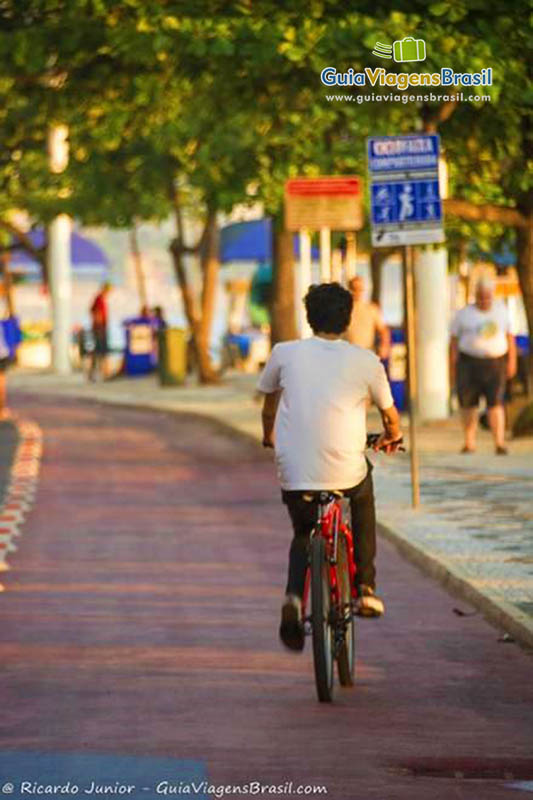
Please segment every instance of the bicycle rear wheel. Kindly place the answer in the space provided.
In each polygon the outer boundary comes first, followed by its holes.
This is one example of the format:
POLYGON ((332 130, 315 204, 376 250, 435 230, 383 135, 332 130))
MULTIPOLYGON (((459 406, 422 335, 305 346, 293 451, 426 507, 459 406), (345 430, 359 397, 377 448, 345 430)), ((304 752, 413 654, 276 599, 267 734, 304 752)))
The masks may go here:
POLYGON ((331 624, 331 599, 329 566, 326 556, 325 541, 320 535, 311 538, 311 617, 315 680, 318 697, 321 702, 331 702, 333 695, 334 669, 334 631, 331 624))
POLYGON ((345 536, 340 534, 338 543, 337 570, 339 589, 340 614, 345 626, 344 639, 337 655, 337 664, 340 684, 344 687, 353 687, 354 679, 355 657, 355 625, 352 608, 352 597, 348 556, 348 544, 345 536))

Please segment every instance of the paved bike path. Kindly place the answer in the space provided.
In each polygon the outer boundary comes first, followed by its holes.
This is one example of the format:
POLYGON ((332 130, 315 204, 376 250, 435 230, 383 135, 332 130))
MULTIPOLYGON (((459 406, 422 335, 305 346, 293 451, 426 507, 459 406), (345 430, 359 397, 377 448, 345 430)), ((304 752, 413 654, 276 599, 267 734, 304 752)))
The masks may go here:
POLYGON ((194 417, 46 397, 17 396, 16 402, 44 431, 44 453, 36 503, 25 524, 5 582, 0 629, 1 690, 0 750, 15 751, 13 763, 19 770, 23 753, 48 752, 52 766, 70 755, 78 765, 82 756, 139 756, 155 774, 162 759, 175 759, 176 775, 204 774, 218 785, 258 781, 270 785, 323 785, 334 800, 493 799, 516 796, 509 778, 532 776, 533 694, 530 656, 515 645, 498 642, 498 633, 479 616, 458 616, 453 609, 470 610, 404 561, 386 541, 380 542, 379 579, 388 609, 385 619, 360 623, 357 688, 339 693, 336 705, 319 705, 315 699, 309 647, 302 656, 286 653, 277 642, 278 611, 284 582, 289 530, 269 454, 224 432, 219 426, 194 417), (412 776, 415 771, 473 775, 489 768, 507 780, 478 782, 461 778, 412 776))
MULTIPOLYGON (((375 474, 378 491, 378 517, 388 535, 409 559, 422 566, 427 573, 459 591, 499 627, 527 646, 533 647, 533 518, 531 512, 533 485, 533 442, 532 438, 513 441, 510 446, 511 454, 505 458, 494 456, 490 434, 480 431, 478 454, 466 456, 457 454, 462 439, 459 422, 456 418, 420 427, 418 441, 421 454, 421 484, 422 506, 416 512, 410 509, 409 455, 376 458, 380 464, 375 474)), ((231 373, 222 384, 215 386, 160 387, 153 376, 118 380, 88 385, 79 374, 60 378, 51 374, 14 372, 11 383, 27 391, 100 400, 107 402, 198 413, 218 420, 240 432, 260 440, 261 432, 259 406, 253 399, 257 376, 231 373)), ((379 428, 380 421, 372 414, 368 425, 379 428)))

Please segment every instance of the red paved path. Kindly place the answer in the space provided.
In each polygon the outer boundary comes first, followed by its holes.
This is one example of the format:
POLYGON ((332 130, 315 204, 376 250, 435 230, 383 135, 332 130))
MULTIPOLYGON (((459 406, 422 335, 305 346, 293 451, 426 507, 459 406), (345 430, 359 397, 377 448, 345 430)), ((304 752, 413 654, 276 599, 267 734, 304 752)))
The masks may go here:
POLYGON ((498 633, 478 616, 460 618, 451 611, 459 603, 401 559, 385 541, 380 543, 379 575, 389 611, 383 620, 361 622, 358 688, 340 693, 333 707, 315 701, 309 650, 302 656, 285 653, 277 642, 278 608, 284 582, 289 531, 269 456, 255 446, 232 438, 210 423, 192 418, 78 402, 18 397, 15 404, 43 426, 45 451, 37 503, 28 520, 1 597, 0 658, 2 665, 0 748, 155 755, 205 759, 210 778, 217 781, 326 783, 330 799, 463 798, 479 800, 522 795, 499 784, 407 776, 390 770, 414 759, 447 759, 452 764, 466 757, 512 761, 533 757, 533 666, 531 657, 513 645, 497 643, 498 633))

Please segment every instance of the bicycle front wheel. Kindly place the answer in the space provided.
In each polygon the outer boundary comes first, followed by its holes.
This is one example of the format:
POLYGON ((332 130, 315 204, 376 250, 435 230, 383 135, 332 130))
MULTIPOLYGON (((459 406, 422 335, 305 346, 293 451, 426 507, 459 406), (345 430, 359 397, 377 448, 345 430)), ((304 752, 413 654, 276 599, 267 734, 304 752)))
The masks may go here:
POLYGON ((339 614, 343 630, 343 639, 338 653, 337 662, 340 686, 347 687, 353 686, 354 680, 355 654, 355 626, 352 607, 352 594, 349 570, 348 551, 348 545, 345 535, 339 535, 337 569, 339 588, 339 614))
POLYGON ((318 697, 321 702, 331 702, 333 695, 334 669, 334 632, 331 622, 331 606, 330 573, 329 564, 326 558, 326 551, 324 539, 318 535, 311 538, 311 617, 315 680, 318 697))

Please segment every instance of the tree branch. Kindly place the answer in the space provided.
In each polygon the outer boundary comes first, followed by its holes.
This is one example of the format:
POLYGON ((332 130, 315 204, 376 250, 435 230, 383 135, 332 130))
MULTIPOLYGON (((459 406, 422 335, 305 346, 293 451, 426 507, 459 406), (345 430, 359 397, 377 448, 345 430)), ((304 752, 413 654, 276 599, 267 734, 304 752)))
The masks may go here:
POLYGON ((527 218, 517 210, 513 208, 487 204, 488 205, 477 205, 468 201, 454 198, 444 199, 443 204, 445 213, 455 216, 468 221, 482 221, 499 223, 508 226, 518 228, 522 228, 527 226, 527 218))
POLYGON ((14 224, 4 219, 0 219, 0 227, 7 231, 19 241, 21 246, 33 256, 43 268, 43 275, 46 268, 46 257, 45 259, 46 248, 37 248, 32 242, 28 235, 15 226, 14 224))
POLYGON ((452 114, 456 110, 457 106, 457 100, 449 100, 442 104, 439 108, 437 116, 437 123, 439 124, 446 121, 452 114))
POLYGON ((446 121, 453 113, 457 107, 457 101, 453 100, 448 100, 435 109, 427 105, 422 107, 421 112, 423 123, 423 128, 425 133, 433 134, 437 133, 438 127, 441 123, 446 121))
POLYGON ((184 229, 182 209, 178 191, 172 180, 169 185, 169 192, 174 208, 176 220, 177 236, 170 242, 170 249, 176 256, 180 256, 184 254, 193 255, 197 255, 203 246, 205 241, 206 231, 205 226, 196 244, 191 246, 186 245, 184 241, 184 229))
POLYGON ((170 247, 171 251, 177 254, 181 255, 185 254, 190 255, 194 255, 198 254, 201 244, 201 240, 194 246, 189 246, 183 243, 183 242, 179 237, 175 237, 170 243, 170 247))

